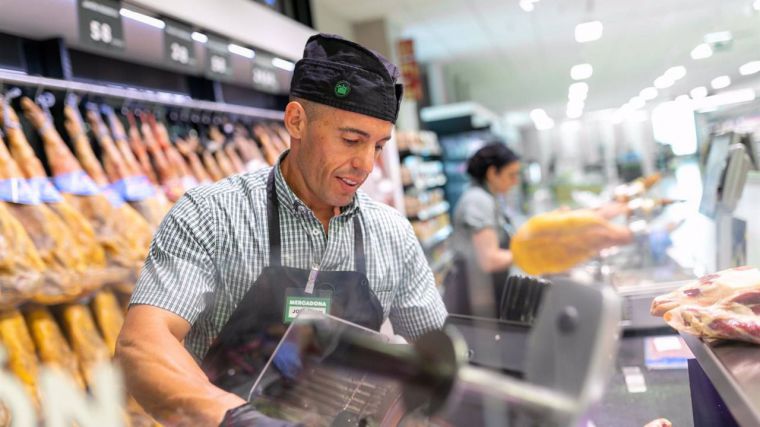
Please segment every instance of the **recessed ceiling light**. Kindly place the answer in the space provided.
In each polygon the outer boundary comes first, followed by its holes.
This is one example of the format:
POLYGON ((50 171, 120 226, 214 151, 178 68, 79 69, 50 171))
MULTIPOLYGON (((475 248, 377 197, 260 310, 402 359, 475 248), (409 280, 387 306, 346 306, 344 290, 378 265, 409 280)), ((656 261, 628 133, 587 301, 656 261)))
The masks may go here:
POLYGON ((198 42, 202 43, 206 43, 208 40, 208 36, 202 33, 198 32, 193 32, 191 35, 192 39, 198 42))
POLYGON ((704 41, 709 44, 718 44, 730 42, 732 39, 732 35, 730 31, 721 31, 717 32, 709 33, 704 36, 704 41))
POLYGON ((588 92, 589 88, 588 84, 584 82, 577 82, 570 85, 568 91, 568 99, 572 101, 584 101, 587 97, 588 92))
POLYGON ((686 75, 686 68, 683 66, 675 66, 670 68, 665 72, 664 76, 669 79, 674 81, 674 82, 682 78, 686 75))
POLYGON ((251 49, 232 43, 228 44, 228 51, 247 58, 251 59, 255 57, 255 52, 251 49))
POLYGON ((520 0, 519 4, 522 9, 526 12, 530 12, 534 10, 534 6, 533 1, 529 0, 520 0))
POLYGON ((669 87, 673 85, 674 81, 666 76, 661 76, 654 80, 654 86, 659 89, 664 89, 669 87))
POLYGON ((725 75, 724 76, 720 76, 716 78, 711 81, 711 87, 714 89, 722 89, 727 87, 731 84, 731 80, 729 76, 725 75))
POLYGON ((691 52, 691 58, 695 60, 704 59, 711 57, 713 53, 713 51, 710 45, 706 43, 702 43, 695 47, 691 52))
POLYGON ((708 92, 707 88, 703 86, 700 86, 695 88, 690 91, 691 98, 696 99, 698 99, 703 98, 707 96, 708 92))
POLYGON ((578 101, 572 100, 574 101, 569 101, 567 105, 567 111, 569 116, 571 112, 580 112, 582 113, 585 107, 585 103, 582 101, 578 101))
POLYGON ((638 96, 636 96, 631 98, 629 102, 630 108, 635 109, 637 109, 642 108, 645 104, 645 100, 638 96))
POLYGON ((592 76, 593 72, 593 68, 591 64, 585 63, 583 64, 578 64, 572 67, 570 72, 572 80, 583 80, 588 78, 592 76))
POLYGON ((163 20, 150 16, 125 8, 121 8, 119 11, 120 15, 134 20, 154 27, 160 29, 165 29, 165 23, 163 20))
POLYGON ((535 121, 544 118, 548 118, 548 116, 545 110, 539 108, 531 111, 530 114, 531 119, 535 121))
POLYGON ((569 119, 576 119, 582 116, 583 112, 583 110, 575 110, 567 109, 566 114, 569 119))
POLYGON ((293 62, 276 57, 272 59, 272 65, 278 68, 288 71, 293 71, 295 66, 293 62))
POLYGON ((647 87, 640 92, 639 96, 646 101, 652 100, 658 97, 658 91, 656 88, 652 87, 647 87))
POLYGON ((592 21, 579 24, 575 27, 575 38, 577 42, 582 43, 593 41, 600 39, 603 33, 603 24, 599 21, 592 21))
POLYGON ((760 71, 760 61, 752 61, 742 65, 739 69, 739 71, 741 75, 749 75, 754 74, 760 71))

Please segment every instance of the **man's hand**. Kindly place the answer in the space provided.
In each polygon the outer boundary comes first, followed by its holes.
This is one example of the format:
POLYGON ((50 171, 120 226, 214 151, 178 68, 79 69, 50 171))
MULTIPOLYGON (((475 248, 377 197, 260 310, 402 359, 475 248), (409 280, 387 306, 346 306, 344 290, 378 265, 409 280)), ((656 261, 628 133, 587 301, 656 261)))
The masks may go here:
POLYGON ((303 427, 303 424, 290 422, 288 421, 275 419, 264 415, 254 409, 252 405, 246 403, 238 407, 231 409, 226 413, 224 418, 219 427, 303 427))

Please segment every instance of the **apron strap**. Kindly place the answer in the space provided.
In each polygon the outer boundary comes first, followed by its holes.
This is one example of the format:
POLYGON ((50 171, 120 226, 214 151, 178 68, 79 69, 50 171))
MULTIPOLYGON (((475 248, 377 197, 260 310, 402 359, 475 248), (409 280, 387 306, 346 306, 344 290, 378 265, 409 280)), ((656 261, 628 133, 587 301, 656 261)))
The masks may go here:
POLYGON ((275 165, 272 169, 268 177, 267 184, 267 212, 270 254, 269 266, 281 266, 281 239, 280 235, 279 204, 275 184, 275 165))
MULTIPOLYGON (((279 202, 277 196, 275 180, 275 165, 272 169, 268 177, 267 184, 267 213, 270 253, 269 266, 281 266, 281 241, 279 211, 279 202)), ((354 214, 353 220, 354 232, 354 249, 355 271, 366 275, 366 261, 364 247, 363 233, 358 214, 354 214)))
POLYGON ((355 213, 353 218, 354 232, 354 248, 355 268, 356 272, 361 273, 366 275, 366 262, 364 248, 364 243, 362 227, 361 226, 358 213, 355 213))

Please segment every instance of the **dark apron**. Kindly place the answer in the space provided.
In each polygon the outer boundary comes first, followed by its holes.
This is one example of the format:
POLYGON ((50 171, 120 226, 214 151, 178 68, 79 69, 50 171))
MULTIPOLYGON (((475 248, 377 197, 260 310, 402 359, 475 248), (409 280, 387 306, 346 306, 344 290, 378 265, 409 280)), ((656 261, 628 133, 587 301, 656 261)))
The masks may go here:
POLYGON ((362 229, 357 214, 353 218, 355 271, 316 271, 282 266, 279 212, 273 170, 267 180, 267 212, 270 253, 269 265, 265 267, 253 285, 246 293, 209 349, 200 366, 213 384, 246 399, 252 386, 282 337, 288 326, 285 322, 286 303, 301 297, 326 298, 330 300, 329 307, 330 314, 379 332, 383 319, 383 309, 377 297, 370 288, 366 273, 366 264, 362 229), (310 274, 316 274, 313 290, 310 294, 306 289, 310 274))
MULTIPOLYGON (((510 271, 509 267, 506 271, 492 273, 492 277, 494 294, 494 300, 497 311, 498 311, 507 282, 510 271)), ((501 215, 506 223, 500 226, 497 222, 497 226, 503 228, 497 231, 499 235, 499 249, 510 249, 511 235, 513 234, 511 221, 505 213, 499 212, 496 215, 501 215)), ((497 312, 497 317, 500 315, 497 312)))
MULTIPOLYGON (((498 318, 500 305, 510 271, 509 269, 503 271, 490 274, 494 298, 493 309, 490 314, 473 312, 470 296, 470 277, 474 276, 469 269, 481 269, 474 259, 469 261, 463 257, 457 256, 454 260, 451 268, 444 279, 444 286, 445 292, 443 298, 448 312, 452 314, 471 315, 477 314, 481 316, 498 318)), ((501 211, 497 203, 497 234, 499 238, 499 249, 509 249, 513 232, 511 221, 507 215, 501 211), (504 225, 499 221, 500 217, 504 220, 504 225)))

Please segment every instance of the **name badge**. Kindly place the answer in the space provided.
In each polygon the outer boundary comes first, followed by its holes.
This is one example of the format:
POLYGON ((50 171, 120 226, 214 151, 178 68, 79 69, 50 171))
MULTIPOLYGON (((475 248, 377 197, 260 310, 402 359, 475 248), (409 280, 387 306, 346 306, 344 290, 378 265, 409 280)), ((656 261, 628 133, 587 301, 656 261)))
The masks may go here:
POLYGON ((288 324, 292 322, 302 311, 310 311, 323 314, 330 314, 331 300, 331 293, 327 292, 320 292, 319 296, 290 295, 286 295, 283 316, 283 323, 288 324))

